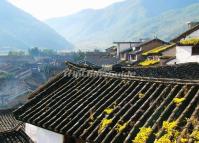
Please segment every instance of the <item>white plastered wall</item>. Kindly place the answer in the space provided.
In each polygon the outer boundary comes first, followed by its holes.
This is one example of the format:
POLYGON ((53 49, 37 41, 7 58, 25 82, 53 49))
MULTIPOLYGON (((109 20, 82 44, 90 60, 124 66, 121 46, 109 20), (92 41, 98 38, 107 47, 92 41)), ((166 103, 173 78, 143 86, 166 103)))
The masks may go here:
POLYGON ((40 128, 36 126, 29 124, 26 123, 25 131, 28 136, 36 143, 63 143, 64 139, 64 136, 61 134, 56 133, 42 128, 40 128))
POLYGON ((181 63, 194 62, 198 62, 199 64, 199 55, 192 55, 192 46, 177 46, 176 49, 176 60, 177 64, 181 63))

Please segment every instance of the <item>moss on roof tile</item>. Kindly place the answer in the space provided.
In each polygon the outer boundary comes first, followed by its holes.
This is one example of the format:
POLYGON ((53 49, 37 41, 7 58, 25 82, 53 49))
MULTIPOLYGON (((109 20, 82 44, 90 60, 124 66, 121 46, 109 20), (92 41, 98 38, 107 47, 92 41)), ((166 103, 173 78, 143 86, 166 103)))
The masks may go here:
POLYGON ((199 44, 199 38, 190 38, 188 39, 184 39, 180 40, 179 44, 183 46, 184 45, 195 45, 199 44))
POLYGON ((156 64, 160 62, 159 60, 147 60, 149 59, 146 60, 139 63, 140 66, 148 66, 156 64))
POLYGON ((170 44, 172 45, 166 45, 160 46, 149 51, 143 53, 143 54, 141 55, 146 56, 150 54, 157 54, 166 50, 173 47, 174 46, 176 45, 174 44, 170 44))

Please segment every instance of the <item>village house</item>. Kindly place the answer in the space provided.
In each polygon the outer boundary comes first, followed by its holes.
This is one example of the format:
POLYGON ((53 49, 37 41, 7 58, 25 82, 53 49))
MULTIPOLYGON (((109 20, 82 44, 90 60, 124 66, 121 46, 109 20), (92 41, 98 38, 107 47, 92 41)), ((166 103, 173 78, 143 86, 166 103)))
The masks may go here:
POLYGON ((186 80, 171 78, 152 78, 138 77, 130 75, 121 75, 88 70, 73 67, 72 69, 68 68, 50 80, 30 95, 30 101, 16 110, 14 114, 17 119, 26 123, 26 133, 38 143, 78 143, 82 142, 109 143, 130 143, 134 140, 138 140, 143 134, 142 129, 149 131, 146 135, 145 141, 150 142, 161 139, 165 133, 163 131, 165 124, 175 124, 174 129, 179 133, 178 136, 172 136, 172 140, 174 138, 178 141, 185 138, 191 142, 197 140, 195 134, 198 130, 198 122, 190 122, 193 121, 198 121, 199 117, 198 113, 199 109, 198 101, 199 99, 199 82, 195 80, 186 80))
POLYGON ((117 48, 117 56, 119 56, 121 62, 124 62, 122 61, 129 63, 135 63, 144 59, 144 56, 143 58, 142 53, 150 50, 154 48, 162 45, 167 44, 167 43, 157 38, 150 40, 144 40, 146 41, 141 40, 140 42, 113 42, 118 45, 117 48))
POLYGON ((27 135, 24 131, 24 124, 21 122, 16 120, 13 115, 12 112, 14 110, 8 109, 4 110, 0 110, 0 143, 33 143, 33 142, 27 135))
POLYGON ((142 43, 142 41, 139 42, 116 42, 112 43, 117 45, 117 52, 116 56, 121 60, 119 61, 124 61, 133 60, 134 58, 133 56, 132 58, 129 54, 128 56, 128 51, 135 50, 133 51, 137 50, 135 51, 140 50, 135 48, 138 44, 142 43))
POLYGON ((199 62, 199 22, 190 22, 189 21, 188 26, 189 29, 177 37, 170 41, 178 43, 177 44, 176 51, 176 62, 177 64, 181 63, 192 62, 199 62))

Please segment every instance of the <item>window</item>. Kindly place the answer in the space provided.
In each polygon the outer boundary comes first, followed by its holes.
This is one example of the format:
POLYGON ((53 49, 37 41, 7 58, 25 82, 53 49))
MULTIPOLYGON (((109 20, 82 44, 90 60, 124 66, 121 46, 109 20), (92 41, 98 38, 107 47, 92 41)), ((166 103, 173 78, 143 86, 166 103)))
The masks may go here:
POLYGON ((199 55, 199 45, 195 45, 197 46, 193 46, 192 49, 192 55, 199 55))
POLYGON ((120 56, 120 60, 126 60, 126 54, 125 53, 121 53, 120 56))
POLYGON ((137 55, 129 55, 131 61, 136 61, 137 59, 137 55))

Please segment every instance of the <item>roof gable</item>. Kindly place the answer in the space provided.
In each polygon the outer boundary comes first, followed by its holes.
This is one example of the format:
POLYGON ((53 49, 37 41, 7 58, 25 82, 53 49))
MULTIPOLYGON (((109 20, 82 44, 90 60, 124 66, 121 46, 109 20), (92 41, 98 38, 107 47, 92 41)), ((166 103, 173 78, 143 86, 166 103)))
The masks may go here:
POLYGON ((175 43, 180 41, 181 39, 185 38, 192 33, 198 30, 199 30, 199 25, 196 25, 196 26, 184 32, 178 36, 171 40, 171 42, 175 42, 175 43))
POLYGON ((144 42, 137 45, 136 47, 140 47, 150 44, 154 42, 159 42, 163 44, 168 44, 168 43, 157 38, 150 40, 144 42))

